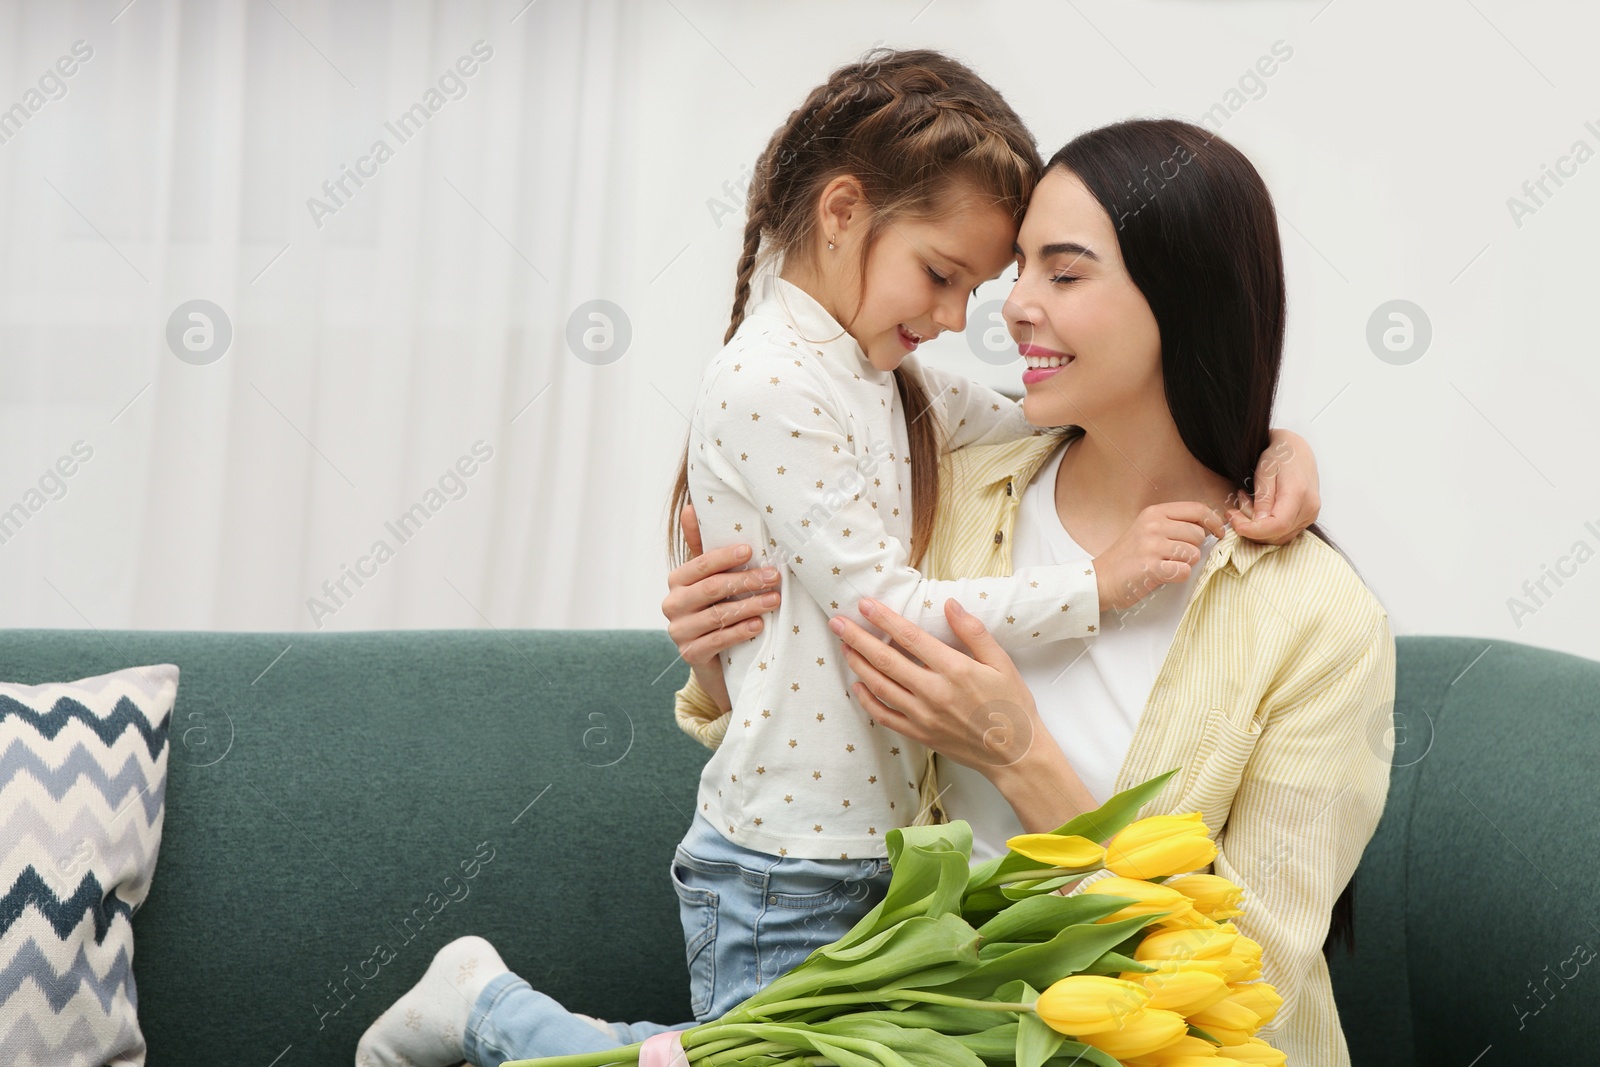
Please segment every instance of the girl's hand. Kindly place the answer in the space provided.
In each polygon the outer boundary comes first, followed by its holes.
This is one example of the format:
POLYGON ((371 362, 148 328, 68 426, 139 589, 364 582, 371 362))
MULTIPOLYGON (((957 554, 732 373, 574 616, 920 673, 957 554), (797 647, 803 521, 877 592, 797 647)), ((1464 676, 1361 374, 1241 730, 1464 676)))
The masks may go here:
POLYGON ((1164 584, 1186 581, 1201 558, 1201 548, 1208 534, 1220 539, 1225 532, 1222 521, 1207 504, 1186 500, 1153 505, 1142 510, 1132 525, 1108 548, 1094 559, 1101 611, 1128 609, 1164 584))
POLYGON ((690 664, 702 684, 725 709, 729 705, 719 657, 722 652, 759 634, 763 627, 761 615, 774 609, 779 602, 780 573, 774 569, 728 573, 750 561, 752 548, 748 545, 730 545, 705 553, 692 504, 684 506, 680 519, 689 551, 689 560, 668 574, 669 592, 661 606, 668 623, 668 632, 684 660, 690 664), (736 598, 741 592, 754 594, 745 598, 736 598))
POLYGON ((861 614, 892 637, 893 645, 874 636, 846 616, 834 616, 829 626, 843 641, 847 665, 861 678, 851 689, 867 710, 884 726, 994 780, 1027 756, 1037 740, 1042 746, 1055 744, 1038 715, 1033 697, 1012 661, 977 618, 965 612, 954 599, 946 600, 945 613, 952 629, 972 651, 971 657, 955 650, 880 603, 866 598, 860 601, 861 614))
POLYGON ((1242 537, 1263 543, 1286 544, 1315 522, 1320 512, 1320 496, 1317 466, 1309 445, 1302 437, 1290 431, 1274 429, 1271 433, 1271 444, 1259 461, 1254 480, 1255 492, 1253 499, 1244 500, 1241 508, 1228 512, 1229 521, 1242 537))

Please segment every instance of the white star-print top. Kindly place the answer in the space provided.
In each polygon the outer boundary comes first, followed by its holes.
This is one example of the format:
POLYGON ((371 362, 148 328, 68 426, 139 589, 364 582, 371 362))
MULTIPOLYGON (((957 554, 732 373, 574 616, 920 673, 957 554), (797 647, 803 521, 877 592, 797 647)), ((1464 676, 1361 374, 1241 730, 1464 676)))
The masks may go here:
MULTIPOLYGON (((912 484, 906 422, 893 373, 874 369, 857 343, 806 291, 769 273, 752 297, 745 320, 705 372, 691 424, 689 487, 706 550, 738 542, 757 548, 749 567, 780 567, 782 600, 759 636, 725 654, 725 674, 733 710, 725 738, 704 768, 696 802, 707 818, 733 842, 776 856, 853 859, 886 856, 885 833, 919 821, 917 782, 925 763, 923 747, 876 723, 849 691, 855 679, 827 620, 839 613, 880 634, 859 614, 858 600, 869 595, 954 647, 964 649, 945 620, 943 604, 953 596, 1008 648, 1092 635, 1098 623, 1098 590, 1091 560, 1019 569, 1010 577, 931 581, 910 567, 912 484)), ((1034 433, 1015 402, 978 384, 934 370, 909 355, 901 366, 924 382, 931 407, 912 416, 935 419, 946 451, 979 440, 1000 441, 1034 433)))

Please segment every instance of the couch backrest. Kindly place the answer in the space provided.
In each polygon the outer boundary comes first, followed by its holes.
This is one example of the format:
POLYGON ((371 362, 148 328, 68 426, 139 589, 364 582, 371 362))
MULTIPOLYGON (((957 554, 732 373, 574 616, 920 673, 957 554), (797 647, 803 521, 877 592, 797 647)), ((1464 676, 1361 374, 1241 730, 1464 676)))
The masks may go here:
POLYGON ((1600 662, 1511 643, 1468 638, 1402 637, 1398 641, 1395 747, 1390 793, 1380 827, 1366 850, 1357 878, 1355 955, 1334 952, 1330 960, 1339 1009, 1355 1066, 1398 1064, 1438 1067, 1589 1060, 1600 1042, 1600 878, 1600 825, 1596 769, 1600 762, 1600 662))
MULTIPOLYGON (((85 677, 140 663, 175 662, 183 669, 173 724, 166 828, 152 894, 135 921, 139 1005, 154 1065, 277 1061, 278 1067, 350 1062, 356 1037, 422 970, 437 947, 468 932, 487 936, 520 974, 573 1009, 602 1017, 675 1022, 689 1017, 682 939, 666 867, 690 817, 705 751, 674 728, 670 696, 688 673, 666 637, 653 631, 419 631, 319 634, 14 631, 0 634, 0 678, 31 683, 85 677)), ((1600 1045, 1600 968, 1587 965, 1600 941, 1594 884, 1600 869, 1594 770, 1600 750, 1600 663, 1501 642, 1445 638, 1400 638, 1396 712, 1399 734, 1390 799, 1357 881, 1357 955, 1332 959, 1338 1001, 1356 1067, 1396 1063, 1461 1067, 1491 1045, 1522 1062, 1600 1045)))
POLYGON ((704 750, 674 727, 671 696, 688 674, 665 635, 649 632, 469 631, 306 634, 16 631, 0 634, 0 678, 32 683, 89 676, 132 665, 170 661, 180 666, 163 841, 151 895, 135 919, 135 975, 151 1063, 161 1067, 224 1063, 349 1064, 360 1032, 421 974, 436 948, 465 933, 486 935, 532 984, 587 1014, 675 1022, 690 1018, 681 928, 667 873, 674 847, 689 824, 704 750))

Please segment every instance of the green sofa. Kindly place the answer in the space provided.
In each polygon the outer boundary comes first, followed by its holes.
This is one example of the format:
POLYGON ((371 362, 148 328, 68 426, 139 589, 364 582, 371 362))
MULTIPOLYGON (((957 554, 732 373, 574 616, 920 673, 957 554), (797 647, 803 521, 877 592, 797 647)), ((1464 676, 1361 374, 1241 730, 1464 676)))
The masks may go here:
MULTIPOLYGON (((675 1021, 689 1018, 685 958, 667 865, 689 819, 705 751, 675 729, 670 696, 687 674, 664 635, 646 631, 428 631, 316 634, 31 631, 0 636, 0 678, 31 683, 88 676, 138 664, 173 661, 183 670, 173 722, 165 833, 152 893, 135 920, 139 1004, 153 1067, 235 1064, 263 1067, 352 1064, 355 1040, 380 1010, 415 980, 439 945, 469 932, 487 936, 516 970, 573 1009, 602 1017, 675 1021)), ((1360 867, 1356 956, 1334 955, 1336 987, 1356 1066, 1600 1062, 1600 969, 1577 946, 1600 948, 1595 768, 1600 752, 1600 663, 1498 641, 1421 637, 1399 640, 1397 764, 1384 820, 1360 867)))

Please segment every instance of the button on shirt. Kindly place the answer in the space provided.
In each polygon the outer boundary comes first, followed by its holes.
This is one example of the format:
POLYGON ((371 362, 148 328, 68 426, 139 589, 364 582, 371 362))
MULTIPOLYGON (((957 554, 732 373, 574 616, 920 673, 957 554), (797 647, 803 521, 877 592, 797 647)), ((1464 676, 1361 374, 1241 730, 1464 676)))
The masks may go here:
MULTIPOLYGON (((820 304, 793 284, 769 274, 733 338, 707 367, 691 423, 689 486, 706 550, 737 542, 756 546, 750 567, 779 566, 783 599, 760 635, 725 655, 725 674, 733 708, 722 743, 704 768, 697 799, 700 811, 732 841, 773 855, 812 858, 862 858, 886 856, 885 832, 919 820, 918 783, 927 755, 922 747, 876 723, 849 691, 854 680, 827 619, 839 613, 880 634, 858 614, 858 599, 870 595, 945 642, 961 647, 943 616, 945 599, 954 597, 1011 651, 1086 636, 1099 623, 1097 584, 1090 559, 1018 569, 1012 577, 928 580, 909 566, 912 480, 905 419, 893 371, 875 370, 858 345, 820 304)), ((929 409, 914 415, 935 420, 943 450, 1037 435, 1014 402, 977 384, 924 367, 910 354, 901 369, 920 378, 928 393, 929 409)))

